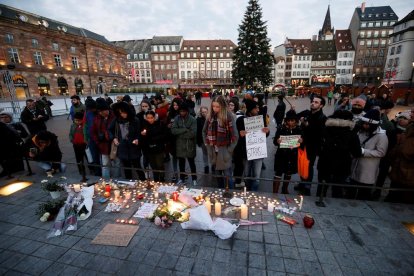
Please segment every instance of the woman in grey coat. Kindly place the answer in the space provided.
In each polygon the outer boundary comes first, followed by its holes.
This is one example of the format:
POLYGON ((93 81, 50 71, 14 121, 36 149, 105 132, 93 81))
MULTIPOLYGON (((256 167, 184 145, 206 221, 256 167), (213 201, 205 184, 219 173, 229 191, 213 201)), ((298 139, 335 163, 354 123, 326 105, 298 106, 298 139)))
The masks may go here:
POLYGON ((361 186, 366 186, 366 188, 356 188, 350 189, 349 197, 364 200, 369 200, 371 193, 371 187, 375 185, 379 170, 379 165, 381 158, 385 156, 388 146, 388 139, 384 130, 379 127, 380 119, 380 112, 375 109, 371 109, 360 119, 361 126, 358 135, 362 150, 362 156, 353 160, 351 167, 351 184, 361 186))
POLYGON ((210 113, 205 123, 203 130, 203 138, 206 145, 209 159, 214 170, 213 174, 223 175, 224 177, 218 178, 218 188, 225 188, 225 179, 228 178, 229 187, 233 189, 232 172, 231 168, 232 164, 232 155, 238 139, 238 134, 236 126, 235 117, 227 109, 227 105, 223 96, 217 96, 211 103, 210 113))
POLYGON ((171 129, 171 133, 175 136, 176 150, 176 155, 178 159, 179 163, 180 175, 180 180, 176 183, 179 185, 184 184, 185 180, 185 160, 187 159, 191 170, 192 176, 192 183, 194 186, 197 185, 197 180, 195 160, 196 152, 196 141, 197 125, 196 120, 193 116, 189 114, 189 108, 185 102, 182 102, 179 107, 179 114, 175 118, 171 129))

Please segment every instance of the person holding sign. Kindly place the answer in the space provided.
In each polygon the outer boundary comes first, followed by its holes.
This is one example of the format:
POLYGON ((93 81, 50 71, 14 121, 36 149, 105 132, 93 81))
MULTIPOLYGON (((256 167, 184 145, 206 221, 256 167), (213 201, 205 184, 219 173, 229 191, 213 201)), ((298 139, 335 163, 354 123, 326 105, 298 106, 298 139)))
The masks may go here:
POLYGON ((246 117, 238 124, 238 128, 241 139, 245 139, 247 158, 244 171, 246 176, 253 178, 246 181, 247 190, 257 191, 260 183, 260 177, 263 160, 267 155, 266 138, 269 134, 269 128, 263 124, 263 116, 259 115, 259 104, 253 100, 245 99, 246 111, 246 117))
POLYGON ((284 181, 282 187, 282 194, 289 194, 288 189, 289 182, 291 178, 291 175, 297 173, 298 155, 298 148, 303 141, 302 136, 302 131, 298 124, 298 118, 296 112, 293 110, 289 110, 286 114, 283 125, 278 126, 273 142, 275 146, 278 146, 275 156, 274 167, 275 174, 273 184, 273 193, 278 193, 282 175, 284 175, 284 181))
POLYGON ((211 103, 210 113, 205 123, 203 130, 203 138, 207 148, 207 152, 212 166, 214 169, 213 174, 224 175, 224 178, 218 178, 218 188, 225 188, 225 178, 227 178, 229 182, 229 187, 233 189, 232 172, 232 154, 238 139, 238 134, 235 125, 235 117, 228 111, 225 99, 221 96, 217 96, 211 103))

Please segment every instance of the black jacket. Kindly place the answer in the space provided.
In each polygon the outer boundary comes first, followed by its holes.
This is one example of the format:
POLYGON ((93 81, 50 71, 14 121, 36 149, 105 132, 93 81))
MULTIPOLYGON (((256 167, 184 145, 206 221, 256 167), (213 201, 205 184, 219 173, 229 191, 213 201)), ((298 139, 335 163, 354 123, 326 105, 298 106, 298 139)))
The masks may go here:
POLYGON ((25 107, 21 114, 21 121, 26 124, 30 132, 30 134, 34 135, 38 133, 39 131, 43 130, 47 130, 46 124, 45 123, 49 118, 46 114, 43 109, 40 109, 36 107, 35 110, 34 114, 26 107, 25 107), (44 117, 42 118, 35 120, 40 114, 44 117))

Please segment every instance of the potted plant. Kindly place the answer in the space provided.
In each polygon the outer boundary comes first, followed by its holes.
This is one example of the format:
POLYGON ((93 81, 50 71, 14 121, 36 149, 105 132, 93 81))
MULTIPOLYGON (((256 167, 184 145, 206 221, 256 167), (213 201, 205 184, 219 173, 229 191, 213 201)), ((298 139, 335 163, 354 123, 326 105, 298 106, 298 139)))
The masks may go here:
POLYGON ((47 179, 41 181, 43 190, 44 190, 50 193, 53 199, 59 198, 61 194, 61 190, 62 192, 64 190, 63 186, 59 183, 59 180, 55 179, 47 179))

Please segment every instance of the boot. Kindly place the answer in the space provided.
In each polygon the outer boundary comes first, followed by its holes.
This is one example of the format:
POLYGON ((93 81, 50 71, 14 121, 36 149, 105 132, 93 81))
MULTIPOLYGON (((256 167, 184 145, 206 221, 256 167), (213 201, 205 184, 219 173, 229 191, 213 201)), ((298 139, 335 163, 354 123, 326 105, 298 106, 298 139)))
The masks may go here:
POLYGON ((273 183, 273 193, 278 193, 279 188, 280 184, 280 178, 276 177, 275 176, 273 183))
POLYGON ((289 194, 288 189, 289 182, 284 182, 282 186, 282 194, 289 194))

